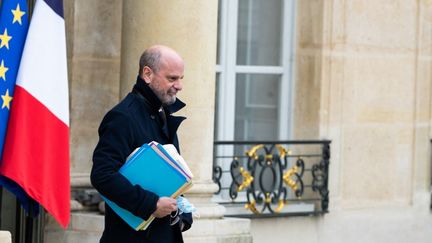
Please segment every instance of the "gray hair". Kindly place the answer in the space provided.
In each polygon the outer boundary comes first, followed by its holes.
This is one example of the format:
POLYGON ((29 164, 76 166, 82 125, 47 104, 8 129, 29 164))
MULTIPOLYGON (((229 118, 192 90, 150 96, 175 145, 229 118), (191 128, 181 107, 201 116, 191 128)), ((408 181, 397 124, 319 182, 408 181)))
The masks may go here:
POLYGON ((150 48, 146 50, 145 50, 141 56, 139 62, 139 74, 141 75, 144 67, 147 66, 153 70, 154 72, 158 72, 160 68, 161 56, 162 54, 160 49, 158 48, 150 48))

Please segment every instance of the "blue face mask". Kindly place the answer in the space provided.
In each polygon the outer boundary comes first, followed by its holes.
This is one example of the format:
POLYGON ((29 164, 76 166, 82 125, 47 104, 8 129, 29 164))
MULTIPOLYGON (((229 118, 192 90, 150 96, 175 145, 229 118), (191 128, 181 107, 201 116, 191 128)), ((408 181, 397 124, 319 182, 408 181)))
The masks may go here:
POLYGON ((197 210, 194 206, 194 205, 190 203, 187 199, 182 196, 179 196, 177 199, 177 204, 178 208, 180 211, 180 213, 194 213, 195 216, 197 210))

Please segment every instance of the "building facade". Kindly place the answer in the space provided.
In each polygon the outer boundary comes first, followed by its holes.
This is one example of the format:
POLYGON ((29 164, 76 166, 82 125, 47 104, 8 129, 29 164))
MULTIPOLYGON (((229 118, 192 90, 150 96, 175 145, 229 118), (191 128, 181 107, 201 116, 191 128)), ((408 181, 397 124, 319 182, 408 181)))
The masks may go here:
POLYGON ((139 56, 146 47, 159 43, 173 47, 185 58, 185 89, 178 95, 187 105, 183 114, 188 118, 179 131, 182 153, 195 175, 195 185, 187 195, 198 208, 201 216, 185 234, 186 242, 305 242, 309 243, 344 242, 429 242, 432 237, 431 185, 432 89, 432 1, 428 0, 304 0, 181 0, 104 0, 64 0, 67 36, 70 98, 71 178, 73 200, 70 226, 64 231, 48 216, 44 228, 44 242, 97 242, 103 229, 103 217, 97 209, 78 200, 79 192, 91 190, 89 178, 92 152, 97 140, 97 128, 104 114, 129 92, 137 74, 139 56), (331 140, 331 155, 328 174, 328 212, 311 216, 251 217, 225 217, 229 209, 217 203, 213 195, 219 189, 213 180, 215 141, 273 140, 331 140))

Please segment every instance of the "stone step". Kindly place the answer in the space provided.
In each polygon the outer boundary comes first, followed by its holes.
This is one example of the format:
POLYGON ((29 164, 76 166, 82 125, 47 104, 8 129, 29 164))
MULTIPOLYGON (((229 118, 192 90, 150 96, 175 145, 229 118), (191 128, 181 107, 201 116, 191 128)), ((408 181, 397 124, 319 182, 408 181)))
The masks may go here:
MULTIPOLYGON (((252 243, 252 238, 250 234, 250 219, 228 218, 220 219, 194 219, 194 223, 191 229, 184 233, 185 243, 197 243, 201 242, 212 243, 230 242, 241 243, 252 243)), ((45 243, 56 243, 60 242, 65 243, 73 243, 77 242, 84 243, 89 243, 98 242, 103 230, 104 224, 104 216, 96 213, 72 213, 70 223, 67 229, 63 230, 50 215, 45 228, 45 243)))
POLYGON ((0 231, 0 243, 10 243, 12 242, 11 237, 11 233, 8 231, 0 231))

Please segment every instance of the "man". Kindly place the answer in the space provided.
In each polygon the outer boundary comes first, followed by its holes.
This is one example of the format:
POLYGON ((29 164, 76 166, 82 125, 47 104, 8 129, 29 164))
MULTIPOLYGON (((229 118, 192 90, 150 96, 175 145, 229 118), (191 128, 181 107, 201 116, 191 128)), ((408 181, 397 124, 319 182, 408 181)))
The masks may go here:
POLYGON ((177 209, 176 200, 168 197, 160 197, 152 192, 138 186, 134 186, 118 172, 128 156, 134 149, 152 141, 162 144, 173 144, 179 150, 176 132, 180 124, 185 118, 170 115, 185 106, 176 96, 177 92, 183 89, 182 81, 184 74, 184 62, 178 53, 166 46, 157 45, 149 48, 141 56, 139 66, 139 74, 132 91, 117 105, 107 113, 103 119, 99 128, 99 140, 93 155, 93 165, 91 175, 91 181, 94 187, 103 195, 121 207, 144 219, 148 219, 152 214, 156 218, 145 231, 136 231, 122 220, 110 207, 106 205, 105 220, 105 227, 100 243, 118 243, 151 242, 164 243, 183 242, 181 232, 191 228, 192 218, 190 213, 180 214, 179 219, 170 215, 176 215, 177 209))

